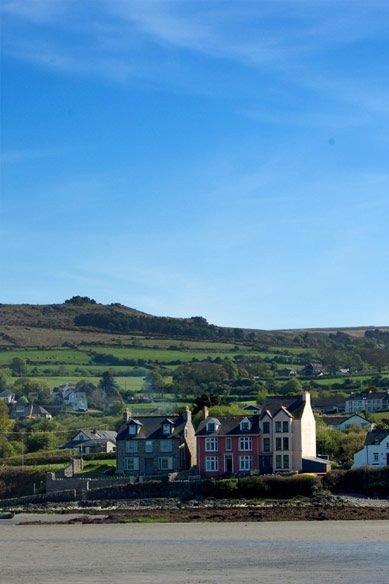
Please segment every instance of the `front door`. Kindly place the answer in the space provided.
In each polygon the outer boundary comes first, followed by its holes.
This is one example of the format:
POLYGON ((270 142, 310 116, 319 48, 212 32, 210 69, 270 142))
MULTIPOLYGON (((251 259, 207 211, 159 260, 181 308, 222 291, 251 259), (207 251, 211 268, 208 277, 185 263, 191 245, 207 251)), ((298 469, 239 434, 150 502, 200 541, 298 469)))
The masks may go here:
POLYGON ((224 472, 227 474, 232 474, 233 472, 233 461, 232 454, 226 454, 224 457, 224 472))
POLYGON ((148 475, 152 475, 154 471, 154 462, 153 458, 145 458, 145 474, 148 475))

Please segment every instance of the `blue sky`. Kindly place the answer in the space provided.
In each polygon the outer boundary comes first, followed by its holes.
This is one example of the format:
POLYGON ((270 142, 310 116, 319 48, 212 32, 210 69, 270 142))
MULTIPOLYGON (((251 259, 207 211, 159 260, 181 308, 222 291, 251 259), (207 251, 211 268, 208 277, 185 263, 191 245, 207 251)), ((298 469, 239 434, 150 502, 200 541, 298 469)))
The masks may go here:
POLYGON ((58 303, 75 294, 88 295, 101 302, 119 302, 154 314, 178 316, 203 315, 215 324, 259 328, 372 325, 389 324, 389 5, 388 1, 180 0, 2 0, 2 121, 0 227, 0 302, 58 303))

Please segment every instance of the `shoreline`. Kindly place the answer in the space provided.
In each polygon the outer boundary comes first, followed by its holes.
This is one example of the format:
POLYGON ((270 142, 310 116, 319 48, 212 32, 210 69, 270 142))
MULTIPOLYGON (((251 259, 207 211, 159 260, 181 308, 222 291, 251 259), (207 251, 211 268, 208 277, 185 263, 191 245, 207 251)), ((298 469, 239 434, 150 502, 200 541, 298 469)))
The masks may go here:
POLYGON ((12 519, 1 519, 0 525, 10 523, 18 525, 85 524, 159 523, 234 522, 273 522, 294 521, 389 520, 389 499, 371 499, 359 497, 340 496, 320 498, 313 500, 262 500, 238 501, 209 499, 188 501, 172 500, 151 500, 101 501, 43 505, 32 504, 23 506, 7 507, 6 512, 12 514, 12 519))

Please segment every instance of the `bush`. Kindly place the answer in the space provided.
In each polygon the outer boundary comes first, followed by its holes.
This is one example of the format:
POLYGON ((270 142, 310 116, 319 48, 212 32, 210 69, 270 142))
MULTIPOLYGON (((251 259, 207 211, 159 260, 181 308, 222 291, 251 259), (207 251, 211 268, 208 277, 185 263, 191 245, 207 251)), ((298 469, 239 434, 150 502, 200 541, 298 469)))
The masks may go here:
POLYGON ((224 498, 235 497, 239 496, 238 493, 238 480, 233 478, 229 479, 225 479, 219 480, 210 479, 203 481, 202 485, 203 489, 203 496, 209 496, 219 498, 224 498))
POLYGON ((34 484, 39 485, 41 481, 45 481, 45 473, 40 471, 35 471, 31 469, 24 469, 8 467, 2 467, 0 470, 0 499, 30 495, 34 493, 34 484))
POLYGON ((363 494, 369 496, 389 496, 389 467, 376 468, 366 467, 362 467, 346 471, 337 470, 327 474, 323 479, 324 486, 334 493, 342 493, 363 494))
POLYGON ((216 479, 210 479, 203 481, 203 495, 219 498, 261 498, 265 497, 284 498, 288 498, 296 496, 303 496, 310 497, 320 492, 322 488, 322 483, 320 478, 316 476, 306 475, 296 475, 287 477, 274 475, 269 476, 250 476, 237 479, 233 478, 220 480, 216 479))
POLYGON ((318 493, 322 488, 322 484, 320 478, 315 476, 297 475, 286 477, 275 475, 270 476, 265 476, 247 477, 239 479, 238 484, 239 495, 243 497, 252 498, 270 497, 283 498, 288 498, 296 496, 305 496, 310 497, 318 493))

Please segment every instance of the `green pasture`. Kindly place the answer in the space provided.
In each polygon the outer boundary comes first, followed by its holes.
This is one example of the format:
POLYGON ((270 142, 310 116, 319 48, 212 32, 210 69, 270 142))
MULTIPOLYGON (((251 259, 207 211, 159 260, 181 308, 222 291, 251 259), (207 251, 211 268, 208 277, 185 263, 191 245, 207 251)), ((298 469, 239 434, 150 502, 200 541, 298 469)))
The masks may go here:
MULTIPOLYGON (((226 342, 226 343, 215 341, 185 341, 170 339, 158 339, 154 338, 154 339, 137 340, 133 342, 134 345, 152 348, 160 348, 179 347, 180 349, 187 350, 217 351, 229 351, 236 350, 237 344, 230 343, 226 342)), ((239 351, 245 351, 250 350, 250 347, 246 345, 239 345, 239 351)))
MULTIPOLYGON (((26 375, 35 377, 36 376, 46 376, 51 375, 60 376, 84 376, 86 377, 102 375, 105 371, 110 370, 114 371, 119 375, 126 375, 130 376, 132 371, 137 367, 133 366, 101 365, 78 365, 61 364, 57 365, 43 365, 27 366, 27 370, 26 375)), ((147 371, 147 369, 141 368, 142 371, 147 371)))
POLYGON ((63 348, 58 348, 54 349, 22 349, 0 350, 0 366, 4 365, 6 366, 10 364, 15 357, 20 358, 31 363, 44 363, 51 364, 55 363, 74 364, 87 364, 91 362, 91 358, 86 352, 73 349, 63 348))
MULTIPOLYGON (((227 351, 223 352, 219 351, 183 350, 155 349, 149 348, 113 347, 107 347, 97 346, 91 347, 85 346, 79 349, 83 351, 93 351, 98 354, 112 355, 114 357, 122 359, 143 360, 148 362, 165 363, 171 363, 172 361, 189 362, 195 359, 201 361, 218 357, 223 358, 236 356, 245 352, 239 350, 233 351, 227 351)), ((249 355, 256 356, 269 356, 269 354, 250 351, 249 355)))
MULTIPOLYGON (((90 376, 86 377, 80 376, 35 376, 32 378, 36 381, 40 381, 45 383, 52 389, 66 383, 73 383, 75 384, 82 380, 98 385, 98 384, 102 377, 94 376, 90 376)), ((144 386, 145 378, 141 377, 127 376, 113 377, 121 390, 141 391, 144 386)))
MULTIPOLYGON (((357 375, 353 376, 338 376, 322 378, 304 378, 304 380, 313 382, 320 385, 325 386, 336 384, 342 384, 345 380, 349 380, 354 382, 367 380, 371 378, 371 375, 357 375)), ((346 388, 347 390, 347 385, 346 388)))

